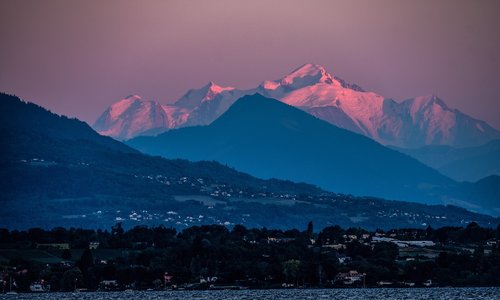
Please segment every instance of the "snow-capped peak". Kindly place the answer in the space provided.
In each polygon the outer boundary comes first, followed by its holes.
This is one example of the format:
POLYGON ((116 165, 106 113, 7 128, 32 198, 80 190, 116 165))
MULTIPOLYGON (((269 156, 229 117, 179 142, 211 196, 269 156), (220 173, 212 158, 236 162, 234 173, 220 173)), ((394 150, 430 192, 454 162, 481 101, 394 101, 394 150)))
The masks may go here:
MULTIPOLYGON (((259 88, 269 91, 274 91, 278 93, 286 91, 295 90, 310 86, 325 84, 329 85, 332 84, 340 84, 334 80, 334 77, 325 70, 325 68, 317 64, 307 63, 296 69, 282 78, 277 80, 266 80, 260 84, 259 88)), ((272 96, 279 98, 281 96, 277 94, 272 96)))
POLYGON ((205 88, 207 88, 207 91, 205 96, 202 101, 209 100, 213 99, 214 96, 223 92, 224 91, 234 90, 234 88, 232 87, 223 87, 218 85, 212 81, 211 80, 205 88))
POLYGON ((94 126, 100 133, 122 139, 150 132, 151 129, 165 129, 209 124, 220 116, 240 97, 257 92, 267 97, 277 99, 285 103, 302 109, 319 118, 338 126, 367 136, 381 143, 405 147, 419 147, 425 145, 444 145, 467 146, 476 145, 494 139, 500 138, 500 132, 485 123, 467 116, 455 109, 450 108, 437 96, 432 94, 399 102, 393 101, 373 92, 368 92, 354 84, 350 84, 339 78, 330 74, 320 65, 308 63, 301 66, 280 79, 263 81, 261 85, 253 89, 243 90, 220 86, 212 81, 199 88, 190 90, 173 104, 161 105, 157 102, 144 100, 139 95, 131 95, 112 105, 98 120, 94 126))
POLYGON ((113 104, 109 107, 109 116, 114 120, 118 118, 128 109, 129 109, 132 104, 138 101, 142 101, 142 98, 138 95, 130 95, 113 104))
POLYGON ((130 95, 124 98, 123 100, 129 99, 132 100, 142 100, 142 97, 138 96, 140 95, 134 94, 132 95, 130 95))
POLYGON ((281 79, 280 84, 284 86, 294 86, 296 89, 300 84, 300 86, 311 85, 319 83, 325 83, 329 84, 333 83, 333 76, 326 72, 325 68, 319 65, 309 63, 305 64, 292 72, 281 79))
POLYGON ((432 94, 428 95, 416 97, 406 101, 404 102, 408 102, 412 110, 420 110, 431 106, 436 105, 441 109, 449 111, 451 111, 451 109, 447 106, 445 102, 436 95, 435 94, 432 94))
POLYGON ((295 77, 316 76, 317 74, 321 74, 322 75, 327 74, 327 73, 324 67, 319 65, 310 63, 306 63, 293 71, 288 75, 286 76, 295 77))
POLYGON ((198 89, 191 89, 183 96, 178 100, 175 103, 176 106, 187 109, 193 109, 198 106, 203 102, 211 100, 222 92, 234 90, 234 87, 223 87, 218 85, 211 80, 208 84, 198 89))
POLYGON ((219 93, 226 90, 232 90, 235 88, 231 87, 223 87, 219 85, 212 81, 210 81, 205 87, 210 91, 217 93, 219 93))

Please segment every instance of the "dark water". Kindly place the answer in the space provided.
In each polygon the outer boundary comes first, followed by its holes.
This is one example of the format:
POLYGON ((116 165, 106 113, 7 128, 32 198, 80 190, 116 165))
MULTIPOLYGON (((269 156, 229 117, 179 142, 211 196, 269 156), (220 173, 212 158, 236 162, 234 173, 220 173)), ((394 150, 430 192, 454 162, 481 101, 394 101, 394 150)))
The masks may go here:
POLYGON ((41 300, 50 299, 60 299, 64 300, 77 299, 96 299, 100 300, 109 299, 150 299, 154 300, 165 299, 209 300, 222 299, 244 300, 263 299, 309 299, 313 300, 320 299, 357 299, 361 300, 368 299, 415 299, 437 299, 441 300, 450 299, 495 299, 500 300, 500 288, 457 288, 393 289, 301 289, 279 290, 253 290, 231 291, 198 291, 140 292, 136 291, 132 292, 104 292, 82 293, 60 293, 38 294, 0 295, 0 299, 37 299, 41 300))
POLYGON ((0 299, 37 299, 41 300, 70 299, 141 299, 191 299, 196 300, 229 299, 239 300, 262 299, 349 299, 384 299, 388 300, 395 299, 437 299, 441 300, 448 299, 500 299, 500 288, 425 288, 420 289, 331 289, 263 290, 223 291, 180 291, 158 292, 116 292, 70 293, 28 294, 10 295, 0 294, 0 299))

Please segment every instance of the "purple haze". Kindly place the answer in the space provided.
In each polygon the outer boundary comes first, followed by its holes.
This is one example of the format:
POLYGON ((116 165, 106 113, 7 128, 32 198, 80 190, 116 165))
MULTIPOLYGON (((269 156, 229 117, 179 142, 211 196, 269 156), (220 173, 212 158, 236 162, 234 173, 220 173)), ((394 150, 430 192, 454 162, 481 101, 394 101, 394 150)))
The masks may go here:
POLYGON ((77 117, 92 123, 107 106, 129 94, 140 94, 143 98, 171 102, 181 96, 187 89, 201 86, 212 80, 219 84, 245 88, 253 87, 265 79, 277 79, 304 63, 312 62, 322 65, 331 73, 364 88, 398 100, 425 94, 437 94, 450 105, 500 128, 500 1, 235 1, 4 1, 0 2, 0 90, 46 106, 55 112, 77 117))

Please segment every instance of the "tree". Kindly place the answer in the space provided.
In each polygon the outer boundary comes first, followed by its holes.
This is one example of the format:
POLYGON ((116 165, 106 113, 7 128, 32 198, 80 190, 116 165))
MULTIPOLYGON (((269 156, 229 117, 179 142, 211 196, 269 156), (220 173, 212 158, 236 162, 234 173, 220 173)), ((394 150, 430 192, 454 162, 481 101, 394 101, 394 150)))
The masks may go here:
POLYGON ((199 256, 196 256, 192 258, 190 264, 190 268, 191 276, 194 278, 198 278, 200 275, 202 267, 201 264, 201 260, 199 256))
POLYGON ((326 279, 330 280, 334 279, 339 270, 339 263, 336 252, 330 251, 331 252, 327 252, 324 256, 323 254, 321 258, 322 259, 321 263, 323 267, 323 271, 326 275, 326 279))
POLYGON ((247 231, 246 227, 245 227, 242 225, 236 224, 231 232, 231 237, 236 239, 240 239, 240 240, 244 238, 248 231, 247 231))
POLYGON ((118 237, 116 238, 121 239, 123 238, 124 230, 123 230, 121 222, 120 222, 115 225, 117 226, 112 226, 112 235, 118 237))
POLYGON ((380 243, 376 243, 373 249, 373 254, 375 258, 388 262, 392 262, 392 261, 396 260, 399 254, 399 250, 397 245, 393 243, 387 242, 378 242, 380 243))
POLYGON ((440 252, 437 258, 436 259, 437 265, 441 268, 448 268, 449 266, 449 256, 447 252, 440 252))
POLYGON ((473 256, 476 260, 480 261, 484 256, 484 246, 481 244, 479 244, 476 248, 473 253, 473 256))
POLYGON ((87 270, 94 265, 94 262, 93 257, 91 252, 88 248, 86 249, 85 249, 78 263, 78 266, 83 273, 86 273, 87 270))
POLYGON ((367 258, 371 256, 372 252, 372 250, 370 246, 362 244, 358 241, 353 241, 349 243, 348 243, 346 247, 346 254, 352 258, 355 259, 359 257, 362 257, 367 258))
POLYGON ((65 272, 64 273, 61 280, 61 289, 64 291, 73 291, 83 283, 83 276, 81 271, 77 268, 73 268, 65 272))
POLYGON ((433 237, 433 229, 429 224, 428 227, 426 229, 426 238, 430 239, 431 238, 433 237))
POLYGON ((314 238, 313 237, 313 223, 314 222, 310 221, 307 226, 307 237, 310 239, 314 238))
POLYGON ((326 244, 330 244, 341 243, 344 241, 343 237, 344 231, 340 226, 336 225, 334 226, 326 227, 318 234, 318 238, 317 239, 319 243, 323 245, 326 244))
POLYGON ((64 249, 62 253, 61 254, 61 258, 65 260, 70 260, 72 256, 71 251, 68 249, 64 249))
POLYGON ((285 261, 283 264, 283 273, 285 274, 287 281, 292 280, 295 282, 296 286, 298 281, 298 276, 301 264, 300 260, 292 259, 291 260, 285 261))

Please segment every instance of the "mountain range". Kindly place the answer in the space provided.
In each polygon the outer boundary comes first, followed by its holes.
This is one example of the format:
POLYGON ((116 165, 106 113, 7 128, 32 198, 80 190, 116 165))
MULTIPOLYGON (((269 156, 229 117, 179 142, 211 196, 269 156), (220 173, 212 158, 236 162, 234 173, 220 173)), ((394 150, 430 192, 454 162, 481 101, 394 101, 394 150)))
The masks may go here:
POLYGON ((155 101, 142 100, 139 96, 130 96, 112 105, 101 115, 93 126, 99 133, 123 140, 140 135, 154 135, 173 128, 210 124, 226 111, 235 101, 243 96, 258 93, 264 96, 278 100, 301 109, 336 126, 364 135, 382 144, 406 148, 415 148, 430 145, 447 145, 455 147, 463 147, 478 146, 500 137, 500 132, 485 122, 476 119, 446 105, 443 100, 434 95, 416 97, 399 102, 384 97, 376 93, 367 91, 354 84, 350 84, 339 78, 328 73, 323 67, 313 64, 305 64, 279 80, 265 80, 258 87, 247 90, 242 90, 231 87, 222 87, 212 82, 201 88, 189 90, 185 95, 172 104, 165 105, 155 101))
POLYGON ((369 195, 393 199, 411 200, 423 202, 423 192, 417 192, 419 186, 439 186, 453 183, 448 178, 408 157, 381 145, 368 138, 337 127, 316 118, 296 108, 272 99, 256 94, 242 97, 220 117, 208 126, 197 126, 168 131, 155 137, 139 137, 129 140, 126 144, 145 153, 172 158, 183 158, 195 161, 215 160, 261 178, 282 178, 300 182, 309 182, 331 191, 361 195, 369 195), (406 198, 409 194, 415 195, 410 199, 406 198))
POLYGON ((276 180, 262 180, 237 171, 214 162, 202 162, 194 163, 183 160, 170 160, 144 155, 126 145, 109 137, 100 135, 89 127, 85 122, 57 115, 35 104, 21 101, 18 97, 0 93, 0 175, 1 225, 5 225, 30 222, 34 226, 40 226, 48 221, 54 226, 60 226, 56 223, 66 221, 62 216, 80 216, 90 209, 98 210, 159 208, 174 203, 172 195, 200 193, 200 182, 207 186, 223 184, 228 187, 288 194, 303 194, 316 195, 325 192, 311 185, 276 180), (196 181, 194 189, 188 179, 196 181), (57 217, 52 220, 54 213, 57 217))
MULTIPOLYGON (((274 179, 264 180, 240 172, 216 162, 193 162, 155 157, 143 154, 116 140, 99 135, 83 122, 57 115, 35 104, 25 102, 14 96, 0 93, 0 214, 0 227, 23 229, 34 227, 51 228, 58 226, 96 228, 108 228, 118 222, 129 228, 136 225, 162 225, 179 228, 204 224, 243 225, 251 227, 286 228, 304 227, 311 219, 318 228, 336 224, 373 229, 377 228, 457 226, 475 221, 487 227, 496 227, 500 219, 476 213, 451 205, 427 205, 369 197, 358 197, 324 191, 312 185, 274 179)), ((326 131, 330 131, 347 143, 352 140, 375 150, 374 158, 392 151, 364 138, 315 119, 306 120, 305 124, 321 124, 326 131)), ((430 182, 437 182, 449 180, 413 161, 415 168, 431 175, 430 182)), ((279 117, 276 125, 300 132, 300 126, 279 117)), ((471 185, 464 188, 475 195, 483 186, 471 185)), ((280 110, 284 104, 265 100, 265 104, 280 110)), ((233 123, 229 115, 219 121, 219 126, 233 123)), ((493 188, 497 179, 493 178, 482 184, 493 188)), ((294 109, 292 114, 306 118, 311 116, 294 109)), ((403 162, 413 160, 398 153, 396 157, 403 162)), ((244 108, 242 102, 231 109, 244 108)), ((342 150, 357 151, 344 146, 342 150)), ((194 127, 179 130, 198 130, 194 127)), ((283 153, 293 149, 279 149, 283 153)))
POLYGON ((472 147, 456 148, 444 145, 438 146, 427 146, 412 149, 392 147, 391 148, 411 156, 451 178, 458 181, 465 181, 474 182, 492 175, 500 175, 500 140, 493 140, 483 145, 472 147))
POLYGON ((335 126, 282 102, 256 94, 242 97, 214 122, 207 126, 197 126, 171 130, 157 136, 143 136, 129 140, 126 144, 145 153, 172 158, 181 158, 195 161, 206 160, 215 160, 261 178, 281 178, 299 182, 308 182, 330 191, 355 194, 361 196, 365 195, 424 203, 444 203, 453 202, 479 211, 496 214, 500 212, 497 193, 464 193, 460 184, 412 158, 384 146, 362 135, 335 126))

